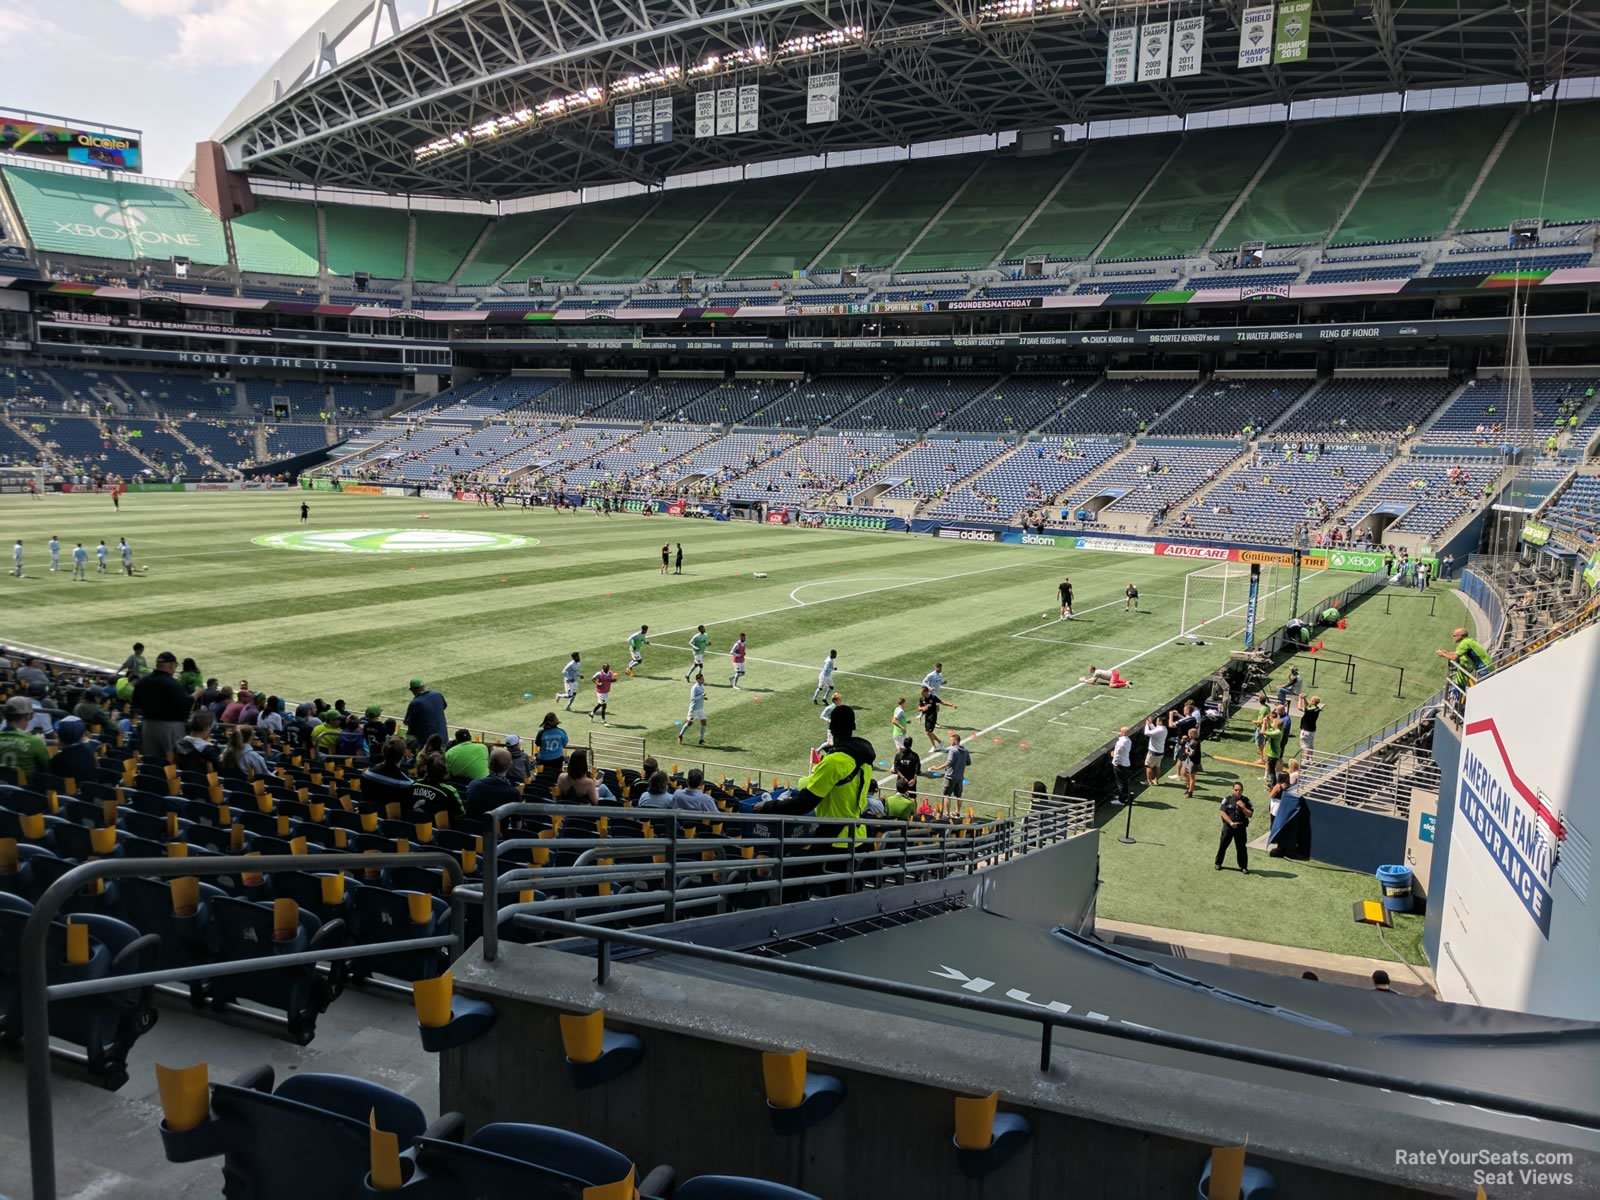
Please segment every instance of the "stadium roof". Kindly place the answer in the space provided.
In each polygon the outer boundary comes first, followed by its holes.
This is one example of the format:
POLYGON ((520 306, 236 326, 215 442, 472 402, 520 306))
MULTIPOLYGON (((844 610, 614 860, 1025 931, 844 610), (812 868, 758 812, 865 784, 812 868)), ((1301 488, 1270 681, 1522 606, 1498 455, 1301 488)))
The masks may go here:
POLYGON ((339 0, 252 90, 219 131, 234 166, 251 174, 322 186, 499 200, 616 182, 657 183, 668 176, 750 162, 1115 118, 1188 114, 1260 104, 1471 84, 1526 83, 1535 91, 1562 77, 1600 74, 1600 13, 1586 0, 1315 0, 1307 62, 1237 69, 1239 0, 855 0, 462 0, 401 29, 390 0, 339 0), (1147 12, 1148 20, 1205 16, 1203 69, 1197 76, 1106 86, 1107 34, 1147 12), (758 82, 761 126, 754 133, 693 137, 694 92, 758 82), (647 96, 673 97, 674 141, 624 150, 613 149, 612 103, 647 96), (835 69, 842 75, 837 122, 806 124, 807 77, 835 69), (387 14, 394 33, 379 41, 380 19, 387 14), (353 40, 359 49, 341 62, 337 51, 353 40))

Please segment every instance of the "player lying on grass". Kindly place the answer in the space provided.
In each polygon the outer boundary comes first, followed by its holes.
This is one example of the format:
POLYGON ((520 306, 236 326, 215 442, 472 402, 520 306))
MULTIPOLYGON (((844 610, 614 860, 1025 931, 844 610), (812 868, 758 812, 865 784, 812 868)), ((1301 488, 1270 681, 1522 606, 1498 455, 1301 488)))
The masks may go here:
POLYGON ((1091 664, 1086 675, 1080 679, 1081 683, 1092 686, 1101 684, 1114 688, 1132 688, 1133 682, 1121 676, 1117 668, 1102 669, 1091 664))

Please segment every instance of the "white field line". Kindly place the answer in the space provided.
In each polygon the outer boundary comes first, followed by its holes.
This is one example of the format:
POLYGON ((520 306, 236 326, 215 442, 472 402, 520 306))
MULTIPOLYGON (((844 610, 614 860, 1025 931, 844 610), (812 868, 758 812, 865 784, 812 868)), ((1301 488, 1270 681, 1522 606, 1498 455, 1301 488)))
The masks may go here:
POLYGON ((1125 647, 1093 642, 1078 642, 1062 639, 1057 639, 1027 635, 1013 634, 1013 638, 1072 649, 1081 648, 1106 650, 1125 653, 1138 649, 1137 647, 1125 647))
MULTIPOLYGON (((1000 722, 965 736, 964 741, 979 738, 1004 726, 1010 725, 1059 700, 1078 691, 1088 685, 1080 681, 1052 696, 1040 701, 1000 722)), ((1191 631, 1186 630, 1162 641, 1114 665, 1112 669, 1119 670, 1185 638, 1191 631)), ((930 751, 929 758, 945 750, 930 751)), ((1273 591, 1286 590, 1288 584, 1273 591)), ((1238 608, 1246 607, 1242 603, 1238 608)), ((1222 615, 1228 615, 1226 610, 1222 615)))
POLYGON ((939 581, 925 577, 903 577, 887 575, 869 575, 816 581, 801 584, 791 591, 789 598, 796 606, 809 606, 827 601, 808 602, 802 599, 796 594, 806 589, 833 583, 860 582, 871 580, 900 579, 902 587, 914 583, 926 583, 939 581))
MULTIPOLYGON (((836 669, 834 677, 854 677, 899 684, 911 689, 920 689, 922 682, 882 676, 861 672, 836 669)), ((942 690, 1018 702, 1031 702, 1032 698, 956 687, 946 684, 942 690)), ((760 663, 798 669, 820 676, 820 664, 808 665, 747 655, 747 662, 760 663)), ((653 647, 692 652, 692 648, 686 645, 652 642, 653 647)), ((726 658, 726 652, 713 653, 708 650, 707 657, 726 658)), ((708 671, 715 672, 708 662, 708 671)))
MULTIPOLYGON (((1016 568, 1037 561, 1036 557, 1031 560, 1027 559, 936 577, 924 577, 884 586, 865 589, 836 596, 810 603, 797 602, 787 605, 724 619, 704 622, 707 627, 732 624, 782 612, 791 612, 800 607, 814 607, 857 597, 863 595, 944 582, 955 579, 1016 568)), ((655 636, 665 637, 695 630, 699 626, 688 626, 676 629, 659 631, 655 636)), ((819 580, 815 583, 827 583, 833 580, 819 580)))

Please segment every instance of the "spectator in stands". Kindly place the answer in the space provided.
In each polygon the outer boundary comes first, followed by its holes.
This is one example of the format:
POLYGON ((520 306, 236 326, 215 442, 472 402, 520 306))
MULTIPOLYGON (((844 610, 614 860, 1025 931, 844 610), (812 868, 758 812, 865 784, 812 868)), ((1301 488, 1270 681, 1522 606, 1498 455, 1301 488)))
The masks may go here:
POLYGON ((246 691, 242 691, 236 695, 232 694, 230 689, 224 689, 225 693, 230 697, 220 713, 219 720, 222 725, 233 725, 241 723, 241 719, 245 708, 246 700, 250 693, 246 691))
MULTIPOLYGON (((532 761, 523 748, 520 736, 514 733, 507 735, 504 745, 509 758, 508 779, 519 785, 526 782, 532 772, 532 761)), ((491 772, 493 768, 491 752, 491 772)))
POLYGON ((86 727, 83 721, 74 715, 65 718, 57 725, 55 730, 59 745, 58 751, 50 760, 49 770, 57 776, 82 782, 94 780, 98 774, 97 752, 94 744, 86 738, 86 727))
POLYGON ((257 727, 265 732, 280 735, 284 732, 285 724, 282 699, 276 696, 268 696, 256 720, 257 727))
MULTIPOLYGON (((131 704, 141 715, 141 747, 144 755, 160 762, 166 762, 184 736, 186 723, 193 707, 191 694, 176 677, 177 659, 169 650, 158 655, 154 672, 142 675, 132 690, 131 704)), ((135 656, 142 650, 142 646, 136 645, 135 656)))
POLYGON ((90 730, 108 727, 113 723, 111 717, 99 703, 96 692, 92 689, 85 689, 71 713, 84 722, 90 730))
POLYGON ((448 703, 440 692, 428 689, 420 678, 411 678, 409 688, 413 698, 407 708, 404 720, 407 727, 407 738, 415 745, 423 745, 431 736, 448 737, 445 715, 448 703))
POLYGON ((183 658, 178 678, 192 693, 198 692, 204 681, 198 666, 193 658, 183 658))
POLYGON ((443 811, 452 821, 463 814, 464 810, 459 792, 450 781, 444 755, 437 753, 423 755, 420 764, 420 778, 413 783, 411 790, 411 811, 414 818, 438 823, 438 816, 443 811))
POLYGON ((319 721, 310 731, 310 739, 314 748, 321 754, 332 754, 343 729, 342 722, 336 710, 328 708, 321 713, 319 721))
POLYGON ((535 761, 539 774, 547 780, 554 779, 560 772, 569 738, 565 730, 560 727, 559 719, 553 711, 545 715, 536 739, 538 747, 535 761))
POLYGON ((25 684, 29 695, 35 698, 43 698, 48 693, 51 680, 40 659, 34 658, 25 665, 16 669, 16 677, 19 682, 25 684))
POLYGON ((338 756, 365 757, 368 751, 368 743, 360 721, 353 713, 347 713, 342 720, 340 733, 334 744, 333 753, 338 756))
POLYGON ((211 735, 215 722, 211 712, 202 708, 189 717, 188 732, 175 746, 176 761, 180 770, 196 770, 205 771, 215 767, 222 760, 222 749, 212 739, 211 735))
POLYGON ((516 783, 510 776, 512 757, 509 751, 503 747, 497 747, 488 755, 488 773, 468 784, 465 795, 465 806, 468 817, 481 818, 502 805, 520 800, 522 795, 516 783))
POLYGON ((451 778, 459 781, 470 782, 485 777, 489 772, 489 752, 487 746, 480 741, 475 741, 469 731, 463 728, 456 731, 453 743, 443 756, 451 778))
POLYGON ((590 776, 588 750, 576 747, 571 753, 564 772, 557 777, 551 800, 557 804, 584 804, 615 803, 615 798, 610 791, 590 776))
POLYGON ((642 808, 671 809, 674 805, 674 792, 666 772, 658 769, 646 775, 646 789, 635 801, 636 806, 642 808))
POLYGON ((125 677, 136 683, 143 676, 149 672, 148 662, 144 657, 144 643, 135 642, 132 647, 132 652, 124 661, 118 669, 117 674, 125 677))
POLYGON ((360 811, 383 812, 390 803, 399 803, 403 809, 411 805, 413 781, 404 766, 408 751, 405 741, 398 737, 391 737, 382 745, 380 761, 376 762, 363 773, 358 798, 360 811))
POLYGON ((787 797, 762 801, 754 811, 796 815, 815 813, 819 820, 819 836, 833 836, 835 848, 846 848, 851 842, 866 839, 866 828, 854 822, 865 810, 872 764, 876 761, 875 751, 867 740, 856 735, 856 717, 853 707, 842 704, 836 706, 830 720, 830 749, 787 797))
POLYGON ((685 785, 674 793, 672 804, 673 809, 708 812, 714 814, 719 811, 713 798, 704 791, 704 776, 702 770, 697 767, 690 769, 686 776, 685 785))
POLYGON ((24 696, 12 696, 4 705, 4 728, 0 730, 0 767, 23 772, 45 772, 50 769, 51 761, 43 739, 25 730, 33 714, 33 702, 24 696))
POLYGON ((224 769, 241 774, 247 778, 277 779, 266 759, 254 744, 255 730, 249 725, 236 725, 229 735, 228 746, 222 755, 221 764, 224 769))

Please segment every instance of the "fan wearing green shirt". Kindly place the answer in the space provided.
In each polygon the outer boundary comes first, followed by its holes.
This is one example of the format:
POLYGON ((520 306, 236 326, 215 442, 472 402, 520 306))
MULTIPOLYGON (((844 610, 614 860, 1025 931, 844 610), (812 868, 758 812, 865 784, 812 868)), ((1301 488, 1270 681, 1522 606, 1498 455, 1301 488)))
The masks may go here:
POLYGON ((704 656, 710 640, 704 625, 697 625, 697 631, 690 639, 690 646, 693 656, 692 666, 685 676, 685 681, 690 681, 695 675, 703 673, 704 656))
POLYGON ((489 749, 483 742, 473 740, 471 733, 465 729, 458 729, 454 736, 454 742, 444 754, 444 763, 451 779, 473 781, 486 777, 489 773, 489 749))
POLYGON ((649 644, 647 635, 649 626, 642 624, 637 632, 629 637, 628 642, 630 661, 625 673, 629 677, 633 677, 636 668, 642 667, 642 656, 643 648, 649 644))
POLYGON ((43 739, 26 731, 26 727, 33 716, 33 702, 26 696, 15 696, 4 703, 4 727, 0 729, 0 766, 25 773, 34 772, 49 771, 50 757, 43 739))
POLYGON ((1455 682, 1462 688, 1468 687, 1477 678, 1489 672, 1493 667, 1492 657, 1487 649, 1469 634, 1465 627, 1456 627, 1451 635, 1455 640, 1454 650, 1436 649, 1436 655, 1456 665, 1455 682))

